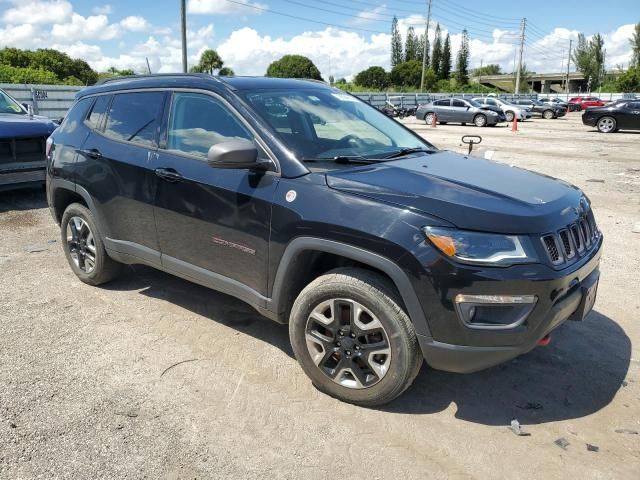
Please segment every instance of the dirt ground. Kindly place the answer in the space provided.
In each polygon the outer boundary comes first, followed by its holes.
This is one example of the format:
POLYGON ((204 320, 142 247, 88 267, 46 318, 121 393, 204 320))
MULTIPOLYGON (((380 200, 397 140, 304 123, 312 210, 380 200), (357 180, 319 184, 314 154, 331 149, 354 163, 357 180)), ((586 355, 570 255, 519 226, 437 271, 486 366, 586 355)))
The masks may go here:
POLYGON ((287 329, 262 318, 242 302, 145 267, 129 267, 120 279, 100 289, 87 286, 75 279, 62 254, 57 226, 53 223, 40 190, 0 193, 0 479, 61 478, 210 478, 273 479, 560 478, 637 479, 640 468, 640 379, 639 375, 640 259, 640 220, 640 133, 599 134, 581 125, 578 113, 565 119, 526 121, 515 134, 506 127, 482 128, 447 125, 432 129, 412 119, 406 122, 441 148, 465 151, 459 140, 462 134, 481 134, 494 159, 560 177, 584 189, 592 201, 605 241, 598 300, 593 313, 582 323, 568 322, 554 334, 551 345, 489 370, 469 375, 446 374, 424 367, 412 388, 396 401, 380 409, 364 409, 342 403, 317 392, 292 358, 287 329), (517 436, 506 427, 516 417, 530 436, 517 436), (569 443, 563 448, 554 443, 561 438, 569 443))

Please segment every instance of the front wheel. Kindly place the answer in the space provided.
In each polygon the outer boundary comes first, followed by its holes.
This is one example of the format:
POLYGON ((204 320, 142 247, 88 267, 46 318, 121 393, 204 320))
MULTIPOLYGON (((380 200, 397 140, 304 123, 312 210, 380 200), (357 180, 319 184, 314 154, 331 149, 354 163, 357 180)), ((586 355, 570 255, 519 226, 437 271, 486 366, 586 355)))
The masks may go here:
POLYGON ((425 117, 425 123, 428 125, 432 125, 434 117, 434 114, 432 113, 427 113, 425 117))
POLYGON ((507 122, 513 122, 515 116, 514 112, 510 111, 507 111, 505 115, 507 122))
POLYGON ((599 132, 604 133, 611 133, 616 131, 617 127, 617 123, 614 117, 606 116, 599 119, 597 123, 597 128, 599 132))
POLYGON ((422 358, 414 328, 409 318, 402 308, 397 291, 387 279, 370 271, 354 268, 341 268, 319 277, 304 288, 294 303, 291 313, 289 328, 291 344, 297 360, 305 372, 320 391, 346 402, 364 406, 373 406, 388 403, 407 389, 418 374, 422 362, 422 358))
POLYGON ((108 256, 91 212, 88 208, 78 203, 73 203, 64 211, 61 222, 61 237, 63 249, 66 257, 72 269, 78 278, 83 282, 94 286, 105 283, 115 278, 120 273, 121 265, 108 256))
POLYGON ((479 114, 475 116, 473 120, 474 124, 478 127, 485 127, 487 124, 487 120, 486 116, 482 114, 479 114))

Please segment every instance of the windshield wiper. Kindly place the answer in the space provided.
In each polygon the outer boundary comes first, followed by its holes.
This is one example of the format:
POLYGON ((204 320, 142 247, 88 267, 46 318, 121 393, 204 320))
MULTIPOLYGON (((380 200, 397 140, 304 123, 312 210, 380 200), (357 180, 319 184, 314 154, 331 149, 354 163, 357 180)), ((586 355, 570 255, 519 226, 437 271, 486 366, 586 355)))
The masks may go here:
POLYGON ((432 153, 436 150, 432 150, 421 147, 417 147, 413 148, 403 148, 386 156, 382 157, 384 159, 389 159, 398 158, 412 153, 423 152, 428 153, 432 153))
POLYGON ((321 162, 332 161, 343 164, 350 163, 359 163, 363 164, 376 163, 382 160, 368 158, 358 155, 338 155, 338 156, 323 158, 318 158, 304 159, 303 162, 321 162))

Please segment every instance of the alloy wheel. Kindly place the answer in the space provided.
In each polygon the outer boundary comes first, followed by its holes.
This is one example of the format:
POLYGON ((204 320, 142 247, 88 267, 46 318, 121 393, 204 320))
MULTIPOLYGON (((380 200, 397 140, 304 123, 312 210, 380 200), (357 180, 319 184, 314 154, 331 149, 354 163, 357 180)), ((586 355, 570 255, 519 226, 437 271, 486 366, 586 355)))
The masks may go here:
POLYGON ((508 111, 505 116, 506 116, 506 120, 509 122, 512 122, 514 119, 514 112, 508 111))
POLYGON ((615 130, 615 121, 613 118, 609 117, 602 117, 598 122, 598 130, 603 133, 609 133, 615 130))
POLYGON ((391 349, 387 333, 381 322, 371 311, 361 304, 351 299, 334 298, 322 302, 315 306, 308 318, 305 332, 307 349, 316 366, 335 383, 353 389, 360 389, 372 386, 379 382, 387 374, 391 360, 391 349))
POLYGON ((67 236, 66 238, 70 256, 77 267, 86 274, 90 273, 95 269, 96 263, 96 247, 94 235, 86 221, 79 216, 75 216, 70 218, 67 224, 67 236))
POLYGON ((433 115, 432 113, 428 113, 425 117, 425 123, 429 125, 431 125, 433 121, 433 115))
POLYGON ((474 119, 474 124, 478 127, 483 127, 486 125, 487 121, 486 117, 483 115, 477 115, 474 119))

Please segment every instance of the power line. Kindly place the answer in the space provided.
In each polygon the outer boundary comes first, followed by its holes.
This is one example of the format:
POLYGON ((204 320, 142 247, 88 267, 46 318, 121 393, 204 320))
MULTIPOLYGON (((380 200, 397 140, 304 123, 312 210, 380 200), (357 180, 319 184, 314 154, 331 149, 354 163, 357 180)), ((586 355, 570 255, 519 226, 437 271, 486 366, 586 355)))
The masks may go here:
MULTIPOLYGON (((517 27, 518 23, 498 21, 488 21, 485 19, 473 19, 465 18, 465 20, 482 25, 488 26, 496 28, 499 26, 510 28, 517 27)), ((446 14, 460 15, 460 12, 455 10, 449 9, 445 7, 442 4, 438 3, 434 5, 434 9, 439 10, 443 10, 446 14)))
MULTIPOLYGON (((488 14, 472 9, 465 5, 465 6, 456 3, 450 0, 447 0, 447 3, 459 10, 455 13, 460 13, 460 11, 465 11, 477 16, 488 18, 490 20, 494 20, 508 22, 513 22, 519 24, 520 20, 519 18, 509 17, 502 17, 488 14)), ((408 4, 417 4, 418 2, 414 1, 404 0, 395 0, 399 3, 408 4)))

